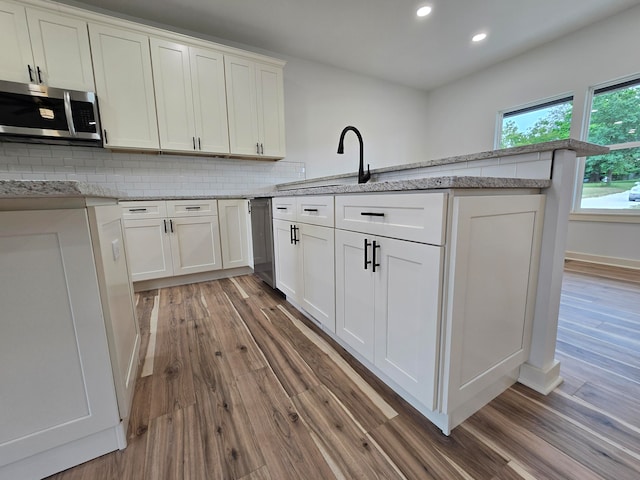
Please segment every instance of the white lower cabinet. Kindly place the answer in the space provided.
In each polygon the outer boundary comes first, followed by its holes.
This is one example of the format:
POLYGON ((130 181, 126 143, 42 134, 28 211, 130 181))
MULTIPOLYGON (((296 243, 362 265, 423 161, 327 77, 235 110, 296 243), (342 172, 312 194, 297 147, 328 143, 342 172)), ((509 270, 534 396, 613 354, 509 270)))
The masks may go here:
POLYGON ((181 275, 222 269, 222 263, 218 221, 217 216, 184 217, 169 218, 170 226, 169 232, 170 236, 173 271, 173 275, 181 275))
POLYGON ((248 215, 248 200, 244 199, 226 199, 222 200, 218 200, 218 207, 222 256, 222 264, 225 269, 249 266, 250 259, 249 258, 248 215))
POLYGON ((340 230, 336 230, 336 319, 338 336, 408 392, 421 400, 429 409, 434 407, 438 360, 439 324, 443 247, 428 245, 340 230))
POLYGON ((121 202, 123 213, 127 245, 131 260, 130 264, 133 281, 138 281, 217 270, 222 268, 222 261, 216 200, 194 201, 170 201, 121 202))
POLYGON ((333 228, 300 223, 293 223, 283 220, 276 220, 274 222, 274 250, 276 269, 276 285, 288 298, 296 303, 317 320, 331 331, 335 331, 334 254, 334 232, 333 228))
POLYGON ((116 215, 107 207, 0 212, 0 306, 0 365, 1 404, 0 413, 0 479, 21 479, 42 478, 125 446, 126 425, 120 419, 126 417, 137 369, 137 352, 139 336, 124 249, 121 243, 122 231, 119 207, 114 204, 116 215))
POLYGON ((276 285, 287 297, 330 331, 335 333, 335 291, 334 258, 334 205, 332 196, 303 197, 305 198, 286 197, 274 198, 272 202, 273 212, 273 226, 276 285))
MULTIPOLYGON (((535 299, 545 195, 494 191, 489 194, 454 189, 445 191, 341 195, 335 196, 335 336, 368 367, 447 434, 456 426, 516 381, 520 366, 528 359, 535 299)), ((334 215, 312 196, 274 198, 276 273, 279 288, 307 312, 313 312, 302 299, 313 296, 323 283, 301 277, 301 256, 309 243, 306 225, 300 221, 304 212, 326 225, 334 225, 334 215)), ((312 252, 308 258, 321 261, 326 270, 329 258, 312 252)))

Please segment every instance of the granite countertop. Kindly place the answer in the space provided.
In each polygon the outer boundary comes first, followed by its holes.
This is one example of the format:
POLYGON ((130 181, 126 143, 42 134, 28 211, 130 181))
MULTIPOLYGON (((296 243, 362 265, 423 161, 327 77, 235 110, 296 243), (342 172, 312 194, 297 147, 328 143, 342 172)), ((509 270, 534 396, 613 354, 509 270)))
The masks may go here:
MULTIPOLYGON (((392 172, 459 163, 533 153, 547 152, 557 150, 568 150, 575 151, 577 157, 591 156, 608 153, 610 148, 574 139, 566 139, 522 146, 487 151, 413 163, 390 166, 371 170, 372 176, 392 172)), ((276 185, 276 189, 283 188, 294 188, 299 185, 301 187, 310 182, 325 182, 353 177, 357 177, 357 172, 349 173, 296 181, 276 185)))
POLYGON ((462 188, 466 189, 473 188, 532 188, 537 189, 548 188, 551 184, 551 180, 545 179, 530 179, 470 176, 442 176, 440 177, 431 177, 383 182, 374 182, 362 184, 351 184, 310 187, 269 192, 254 197, 270 197, 313 195, 328 195, 335 194, 417 190, 462 188))
POLYGON ((98 198, 111 198, 118 199, 127 196, 124 193, 98 185, 89 183, 74 181, 42 180, 0 180, 0 199, 33 198, 85 198, 89 197, 98 198))

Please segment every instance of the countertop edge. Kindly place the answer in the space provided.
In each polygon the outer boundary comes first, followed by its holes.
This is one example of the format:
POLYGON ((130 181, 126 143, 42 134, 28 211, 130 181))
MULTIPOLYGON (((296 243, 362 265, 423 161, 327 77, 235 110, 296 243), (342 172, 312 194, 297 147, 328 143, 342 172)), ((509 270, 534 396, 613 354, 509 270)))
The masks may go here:
MULTIPOLYGON (((379 168, 371 170, 372 176, 392 172, 445 165, 472 161, 485 160, 491 158, 498 158, 516 155, 547 152, 557 150, 568 150, 575 151, 577 157, 600 155, 608 152, 610 148, 599 145, 574 139, 565 139, 529 145, 493 150, 424 161, 379 168)), ((357 172, 333 175, 277 184, 275 189, 293 187, 298 185, 302 186, 309 182, 315 183, 357 177, 357 172)))

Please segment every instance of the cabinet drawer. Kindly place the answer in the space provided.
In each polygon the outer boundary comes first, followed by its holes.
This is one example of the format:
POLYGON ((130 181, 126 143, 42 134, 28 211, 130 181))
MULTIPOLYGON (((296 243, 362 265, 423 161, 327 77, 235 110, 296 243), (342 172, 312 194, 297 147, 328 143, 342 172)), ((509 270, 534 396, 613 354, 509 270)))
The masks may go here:
POLYGON ((186 217, 210 215, 218 216, 217 207, 217 200, 173 200, 166 202, 167 206, 167 215, 171 217, 186 217))
POLYGON ((349 195, 335 196, 336 228, 436 245, 443 245, 445 236, 446 201, 447 193, 408 193, 406 194, 349 195))
POLYGON ((125 201, 119 203, 122 208, 122 215, 124 220, 130 219, 155 218, 161 218, 167 216, 166 206, 165 201, 125 201))
POLYGON ((273 218, 275 219, 288 220, 292 222, 296 220, 296 197, 276 197, 272 199, 273 218))
POLYGON ((297 206, 296 219, 298 222, 330 227, 334 227, 334 200, 333 196, 304 196, 302 197, 297 197, 297 206))

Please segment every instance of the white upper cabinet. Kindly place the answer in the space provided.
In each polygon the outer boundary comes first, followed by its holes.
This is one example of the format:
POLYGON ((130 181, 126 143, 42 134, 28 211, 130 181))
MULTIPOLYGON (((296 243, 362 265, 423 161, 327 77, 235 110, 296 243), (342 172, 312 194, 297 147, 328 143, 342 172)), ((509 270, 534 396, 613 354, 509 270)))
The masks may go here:
POLYGON ((281 158, 286 155, 284 113, 283 73, 281 68, 263 64, 256 63, 257 110, 258 116, 258 129, 261 146, 261 155, 267 157, 281 158))
POLYGON ((97 92, 103 129, 105 147, 152 149, 159 149, 152 69, 148 36, 104 25, 90 24, 89 27, 97 92))
POLYGON ((229 136, 227 114, 227 106, 224 71, 224 59, 222 54, 213 50, 189 47, 192 88, 193 93, 196 134, 199 150, 204 152, 223 153, 229 153, 229 136))
POLYGON ((225 54, 225 71, 229 120, 230 149, 232 154, 258 157, 281 158, 285 156, 284 114, 283 85, 282 69, 240 57, 225 54))
POLYGON ((20 5, 0 0, 0 41, 3 47, 0 53, 0 78, 5 80, 45 84, 49 86, 77 90, 94 91, 94 85, 87 25, 84 20, 36 9, 26 8, 20 5))
POLYGON ((229 153, 224 75, 224 66, 223 55, 212 50, 195 48, 161 39, 151 38, 151 50, 158 115, 158 121, 161 149, 165 150, 214 153, 229 153))
POLYGON ((33 57, 24 7, 13 3, 5 2, 0 0, 0 44, 3 46, 0 49, 0 78, 11 81, 22 82, 34 81, 29 79, 29 68, 33 76, 33 57))

